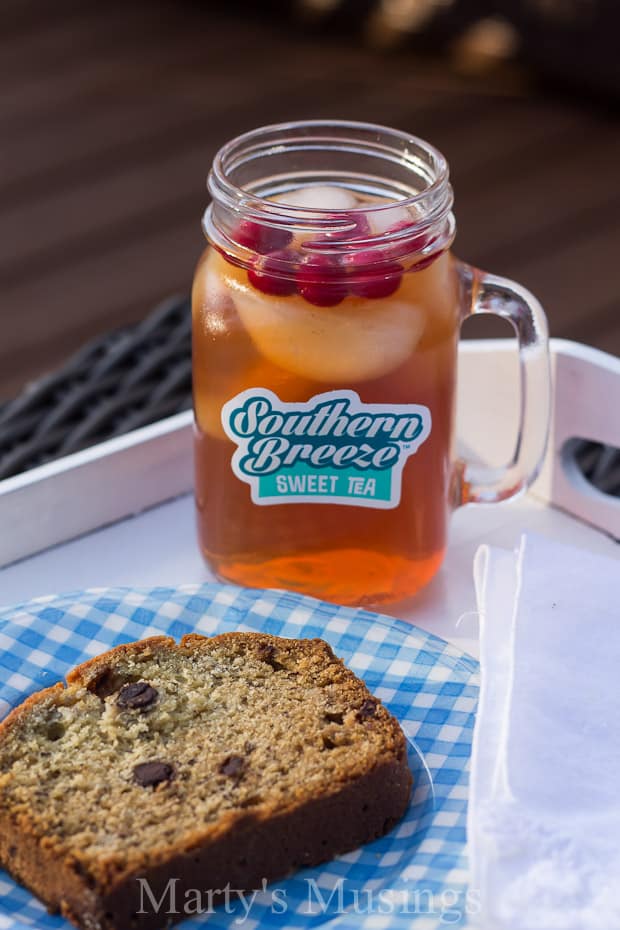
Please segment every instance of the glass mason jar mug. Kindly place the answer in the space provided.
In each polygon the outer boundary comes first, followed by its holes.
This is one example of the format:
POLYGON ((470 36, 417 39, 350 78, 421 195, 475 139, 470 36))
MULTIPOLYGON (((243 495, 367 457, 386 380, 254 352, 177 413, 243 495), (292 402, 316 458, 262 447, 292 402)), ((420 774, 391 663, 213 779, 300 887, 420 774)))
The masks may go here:
POLYGON ((203 221, 209 244, 196 269, 193 292, 193 359, 196 495, 199 537, 204 556, 218 576, 244 585, 290 588, 342 603, 386 603, 412 595, 434 576, 444 557, 449 512, 463 503, 501 501, 518 493, 535 477, 544 452, 548 425, 550 385, 545 315, 534 298, 518 285, 476 270, 450 255, 455 228, 446 160, 424 141, 380 126, 342 122, 305 122, 266 127, 237 138, 218 152, 208 181, 212 199, 203 221), (520 428, 512 461, 502 470, 485 471, 456 457, 453 446, 458 333, 465 316, 493 312, 510 320, 518 336, 522 376, 520 428))

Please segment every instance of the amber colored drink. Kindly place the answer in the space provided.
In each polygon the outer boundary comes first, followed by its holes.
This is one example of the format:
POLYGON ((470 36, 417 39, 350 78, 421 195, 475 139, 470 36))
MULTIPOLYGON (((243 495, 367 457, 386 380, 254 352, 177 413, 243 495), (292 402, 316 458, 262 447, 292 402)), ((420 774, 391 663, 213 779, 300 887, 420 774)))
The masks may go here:
MULTIPOLYGON (((371 286, 358 288, 331 306, 318 306, 298 293, 270 294, 261 289, 261 282, 222 251, 209 246, 197 267, 193 293, 193 347, 196 491, 199 538, 203 553, 218 576, 244 585, 289 588, 345 604, 395 602, 416 592, 436 573, 444 555, 451 496, 457 341, 460 321, 457 272, 451 254, 445 250, 418 267, 415 262, 384 289, 390 294, 378 297, 371 286), (271 391, 284 404, 303 404, 327 392, 353 391, 364 405, 422 405, 433 419, 428 436, 403 464, 399 504, 378 508, 364 501, 364 474, 350 480, 361 496, 354 503, 296 502, 294 497, 263 507, 252 500, 249 484, 237 477, 230 464, 238 445, 224 429, 221 412, 227 401, 251 389, 271 391)), ((361 432, 366 421, 356 420, 361 432)))
POLYGON ((195 423, 195 484, 199 542, 207 563, 219 578, 250 586, 290 589, 345 604, 388 604, 414 596, 436 573, 445 554, 450 514, 459 505, 504 501, 526 489, 541 469, 549 427, 550 385, 547 325, 542 307, 522 286, 456 260, 451 251, 456 228, 447 160, 430 144, 408 133, 372 124, 330 120, 293 122, 259 128, 226 143, 215 156, 207 182, 212 199, 202 219, 208 247, 198 264, 193 287, 193 368, 195 423), (521 406, 514 452, 505 465, 491 468, 455 455, 454 430, 458 335, 463 318, 476 313, 494 313, 510 321, 517 336, 521 375, 521 406))

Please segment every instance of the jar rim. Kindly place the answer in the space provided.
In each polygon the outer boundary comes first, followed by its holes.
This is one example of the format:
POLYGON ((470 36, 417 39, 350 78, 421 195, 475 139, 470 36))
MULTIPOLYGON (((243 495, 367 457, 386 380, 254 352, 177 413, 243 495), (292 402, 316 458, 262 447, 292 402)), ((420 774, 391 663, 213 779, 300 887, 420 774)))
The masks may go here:
POLYGON ((344 120, 301 120, 266 125, 239 135, 222 146, 216 153, 208 180, 208 188, 214 200, 233 210, 242 207, 257 213, 276 213, 283 219, 288 217, 293 221, 300 217, 321 219, 340 214, 377 213, 399 207, 420 206, 426 203, 448 213, 452 205, 452 192, 449 182, 449 167, 445 156, 434 146, 421 138, 409 133, 378 124, 344 120), (408 168, 420 178, 426 173, 429 182, 423 189, 402 198, 383 200, 348 208, 314 207, 300 207, 280 199, 276 202, 234 182, 230 176, 245 154, 249 159, 284 153, 288 144, 283 140, 278 143, 275 138, 279 135, 305 133, 298 141, 321 141, 320 131, 329 133, 333 142, 346 142, 356 146, 350 150, 354 154, 374 155, 408 168), (381 142, 381 138, 394 141, 393 147, 381 142), (360 134, 357 140, 351 136, 356 133, 360 134), (421 157, 422 152, 426 157, 426 163, 421 157))

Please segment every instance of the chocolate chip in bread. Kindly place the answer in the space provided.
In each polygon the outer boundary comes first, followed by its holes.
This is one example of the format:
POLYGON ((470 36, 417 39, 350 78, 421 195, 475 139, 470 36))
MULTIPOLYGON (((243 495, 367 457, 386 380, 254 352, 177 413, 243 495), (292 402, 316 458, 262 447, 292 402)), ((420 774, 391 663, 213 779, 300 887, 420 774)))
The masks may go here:
POLYGON ((404 736, 397 722, 322 640, 294 640, 253 633, 231 633, 209 638, 190 634, 179 643, 163 636, 121 646, 82 665, 68 675, 66 687, 60 684, 31 696, 0 725, 0 863, 48 904, 85 930, 155 930, 183 917, 150 907, 150 897, 143 894, 146 880, 154 900, 158 902, 172 877, 181 896, 184 889, 253 888, 306 865, 314 865, 383 835, 405 813, 411 788, 404 736))

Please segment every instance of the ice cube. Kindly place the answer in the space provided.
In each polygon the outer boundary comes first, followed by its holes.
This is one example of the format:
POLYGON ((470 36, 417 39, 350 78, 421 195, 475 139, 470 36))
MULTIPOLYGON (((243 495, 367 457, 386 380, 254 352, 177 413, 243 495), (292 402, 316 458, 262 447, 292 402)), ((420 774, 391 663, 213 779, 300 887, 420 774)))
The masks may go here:
POLYGON ((387 209, 375 210, 369 211, 368 216, 373 235, 380 235, 401 224, 405 225, 415 223, 416 219, 415 215, 410 209, 400 206, 395 206, 387 209))
POLYGON ((308 185, 282 195, 277 198, 280 202, 306 209, 352 210, 358 205, 354 193, 344 188, 336 186, 308 185))

